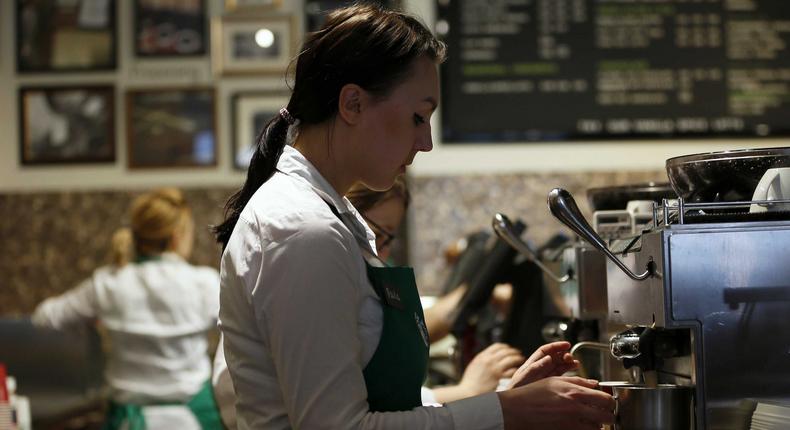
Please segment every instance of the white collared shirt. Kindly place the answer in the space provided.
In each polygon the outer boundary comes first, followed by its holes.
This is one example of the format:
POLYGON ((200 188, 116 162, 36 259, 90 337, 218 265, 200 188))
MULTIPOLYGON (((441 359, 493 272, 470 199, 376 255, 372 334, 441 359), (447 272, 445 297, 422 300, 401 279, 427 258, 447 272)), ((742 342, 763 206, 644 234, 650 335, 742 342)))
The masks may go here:
POLYGON ((278 171, 253 195, 241 215, 222 257, 220 326, 224 336, 226 357, 237 398, 238 429, 399 429, 499 429, 503 427, 501 410, 496 393, 491 393, 448 404, 444 408, 420 407, 404 412, 373 413, 369 411, 363 370, 376 350, 383 326, 382 308, 367 276, 361 243, 374 250, 374 235, 347 199, 341 197, 301 153, 287 145, 277 165, 278 171), (336 208, 341 218, 335 217, 325 199, 336 208))
POLYGON ((119 402, 146 403, 160 401, 185 401, 195 395, 210 376, 211 368, 208 356, 206 333, 216 322, 219 305, 219 276, 214 268, 193 266, 174 253, 165 253, 158 259, 117 267, 104 267, 96 270, 92 276, 73 289, 59 296, 45 300, 35 310, 31 320, 36 325, 62 329, 98 318, 107 329, 113 346, 104 374, 112 391, 112 398, 119 402))

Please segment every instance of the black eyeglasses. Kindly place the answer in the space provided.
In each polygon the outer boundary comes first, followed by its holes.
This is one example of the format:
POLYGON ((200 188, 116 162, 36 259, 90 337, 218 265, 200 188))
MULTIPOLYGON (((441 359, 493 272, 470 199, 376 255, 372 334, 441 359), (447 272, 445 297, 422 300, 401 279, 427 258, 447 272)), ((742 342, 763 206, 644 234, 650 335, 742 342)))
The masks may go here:
POLYGON ((377 224, 368 218, 363 215, 363 217, 372 229, 373 229, 376 236, 376 244, 378 251, 388 246, 395 239, 395 235, 377 224))

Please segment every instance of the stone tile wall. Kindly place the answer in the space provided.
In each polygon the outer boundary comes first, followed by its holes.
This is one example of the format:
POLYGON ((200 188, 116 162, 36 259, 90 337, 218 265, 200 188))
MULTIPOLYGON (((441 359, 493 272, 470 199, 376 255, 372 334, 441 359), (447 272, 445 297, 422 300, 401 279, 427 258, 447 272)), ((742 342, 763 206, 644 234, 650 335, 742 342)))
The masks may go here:
MULTIPOLYGON (((2 252, 0 259, 0 316, 16 316, 29 313, 45 298, 66 291, 88 276, 97 267, 109 262, 110 239, 115 230, 126 222, 126 214, 132 199, 142 191, 108 191, 104 192, 63 192, 0 194, 0 241, 2 252)), ((184 191, 193 212, 197 226, 195 248, 191 261, 197 264, 218 267, 220 250, 208 232, 208 225, 218 222, 222 216, 222 205, 232 189, 198 189, 184 191)))
POLYGON ((608 172, 548 173, 528 174, 433 177, 415 178, 409 182, 414 201, 409 211, 409 258, 414 267, 418 285, 422 294, 439 294, 446 273, 443 250, 455 240, 480 229, 491 231, 491 219, 496 212, 502 212, 514 221, 519 218, 529 226, 522 237, 540 245, 557 232, 564 231, 570 236, 571 232, 559 223, 550 213, 547 206, 547 195, 552 188, 561 187, 572 193, 578 205, 588 219, 591 215, 585 193, 588 188, 639 183, 652 181, 667 182, 666 173, 662 171, 635 171, 631 172, 608 172))
MULTIPOLYGON (((123 224, 130 202, 140 191, 67 191, 40 193, 0 193, 0 316, 14 316, 30 313, 40 301, 47 297, 64 292, 89 275, 95 268, 109 261, 109 239, 116 228, 123 224)), ((561 186, 573 193, 582 210, 589 216, 584 190, 591 187, 666 180, 663 171, 649 172, 595 172, 432 177, 412 178, 410 182, 413 199, 404 231, 395 253, 415 267, 418 283, 423 294, 436 294, 444 277, 443 250, 452 242, 470 232, 480 229, 490 229, 491 218, 495 212, 502 212, 514 219, 520 218, 529 225, 525 237, 539 244, 563 228, 550 214, 546 206, 546 195, 551 188, 561 186)), ((233 190, 229 188, 187 189, 185 194, 193 209, 198 228, 192 263, 218 267, 220 249, 208 231, 208 226, 221 221, 224 202, 233 190)))

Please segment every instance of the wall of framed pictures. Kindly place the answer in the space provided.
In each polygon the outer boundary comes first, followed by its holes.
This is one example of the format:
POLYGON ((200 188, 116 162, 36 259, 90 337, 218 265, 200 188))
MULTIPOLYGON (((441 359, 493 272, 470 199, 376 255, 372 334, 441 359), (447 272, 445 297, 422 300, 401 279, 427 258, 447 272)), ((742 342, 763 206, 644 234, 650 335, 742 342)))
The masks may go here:
POLYGON ((0 107, 0 192, 70 189, 135 189, 166 184, 189 187, 237 186, 245 178, 244 155, 256 137, 255 127, 260 127, 288 101, 285 70, 303 36, 303 2, 287 0, 188 0, 176 2, 157 0, 42 1, 16 0, 0 2, 0 107), (260 45, 255 33, 262 29, 268 30, 270 41, 260 45))
MULTIPOLYGON (((0 121, 0 190, 34 190, 80 188, 137 188, 165 184, 184 186, 235 186, 244 180, 243 152, 249 149, 250 127, 256 127, 288 91, 283 72, 308 28, 319 24, 324 11, 346 0, 191 0, 175 2, 156 0, 103 0, 58 2, 54 0, 0 0, 0 121), (179 143, 169 148, 163 162, 144 161, 134 154, 147 153, 156 142, 172 142, 167 136, 176 136, 179 143), (214 91, 199 103, 203 109, 190 109, 191 91, 209 88, 214 91), (146 91, 157 91, 182 102, 139 98, 146 91)), ((483 143, 443 146, 439 130, 441 107, 433 119, 434 150, 417 158, 409 173, 416 176, 533 172, 661 169, 665 159, 675 155, 724 149, 786 145, 778 141, 736 139, 620 142, 540 142, 523 145, 483 143)), ((437 20, 435 0, 401 0, 403 8, 421 17, 431 28, 444 25, 437 20)))

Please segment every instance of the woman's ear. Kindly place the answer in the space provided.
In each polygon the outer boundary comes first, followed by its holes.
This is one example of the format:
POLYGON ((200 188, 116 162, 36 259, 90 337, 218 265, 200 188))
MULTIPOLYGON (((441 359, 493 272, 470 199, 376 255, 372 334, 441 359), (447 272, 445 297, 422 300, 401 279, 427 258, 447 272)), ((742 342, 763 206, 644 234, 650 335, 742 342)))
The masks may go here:
POLYGON ((354 125, 358 123, 362 112, 367 100, 368 93, 359 86, 355 84, 346 84, 341 88, 338 103, 338 112, 341 119, 350 125, 354 125))

